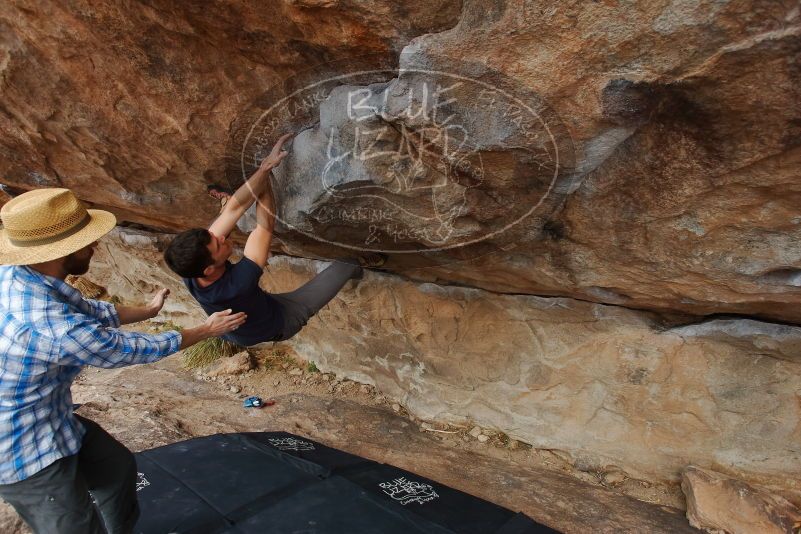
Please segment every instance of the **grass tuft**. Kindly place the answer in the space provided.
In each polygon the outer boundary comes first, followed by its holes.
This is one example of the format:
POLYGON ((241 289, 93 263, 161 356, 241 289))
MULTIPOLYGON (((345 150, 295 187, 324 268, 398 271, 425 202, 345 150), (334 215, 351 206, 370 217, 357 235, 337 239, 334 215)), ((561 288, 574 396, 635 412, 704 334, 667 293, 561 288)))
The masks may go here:
POLYGON ((309 362, 307 366, 307 371, 310 373, 318 373, 320 372, 314 362, 309 362))
POLYGON ((229 357, 245 349, 238 345, 217 337, 203 340, 188 348, 183 351, 183 360, 184 366, 188 369, 194 369, 207 366, 221 357, 229 357))
POLYGON ((282 368, 283 364, 292 365, 297 365, 296 360, 289 354, 285 348, 281 347, 274 347, 270 349, 259 351, 259 358, 261 365, 265 371, 282 368))

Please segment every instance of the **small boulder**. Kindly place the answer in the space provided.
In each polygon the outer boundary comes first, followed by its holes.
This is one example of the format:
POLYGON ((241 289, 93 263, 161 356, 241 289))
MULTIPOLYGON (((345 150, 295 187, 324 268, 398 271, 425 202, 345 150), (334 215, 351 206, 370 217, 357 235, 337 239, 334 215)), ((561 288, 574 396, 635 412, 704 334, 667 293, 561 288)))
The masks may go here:
POLYGON ((790 534, 796 532, 801 519, 801 510, 782 497, 750 485, 743 481, 709 470, 689 465, 682 475, 681 487, 687 499, 687 518, 692 526, 703 529, 724 531, 734 534, 758 533, 762 534, 790 534))
POLYGON ((246 350, 229 357, 221 358, 213 363, 204 370, 205 374, 215 380, 217 376, 236 375, 245 373, 253 368, 253 362, 250 355, 246 350))

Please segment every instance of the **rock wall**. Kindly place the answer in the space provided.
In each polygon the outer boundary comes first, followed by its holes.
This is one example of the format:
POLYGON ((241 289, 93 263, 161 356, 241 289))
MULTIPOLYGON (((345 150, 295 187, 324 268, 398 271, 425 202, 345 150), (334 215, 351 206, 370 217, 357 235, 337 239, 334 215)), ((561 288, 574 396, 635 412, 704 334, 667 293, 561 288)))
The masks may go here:
POLYGON ((344 247, 393 249, 388 268, 414 280, 464 285, 513 294, 560 295, 635 308, 694 314, 737 313, 791 322, 801 321, 800 157, 801 17, 796 0, 672 0, 581 2, 538 0, 441 0, 426 2, 284 0, 266 5, 245 0, 222 4, 144 0, 119 6, 41 0, 4 2, 0 8, 0 122, 0 174, 3 182, 21 188, 62 185, 74 188, 86 201, 112 208, 124 220, 170 231, 207 223, 216 206, 203 192, 208 182, 237 184, 282 130, 301 131, 279 177, 282 220, 277 247, 294 255, 331 257, 344 247), (327 84, 309 100, 281 100, 306 83, 368 69, 377 74, 327 84), (349 150, 359 129, 375 132, 369 146, 393 146, 371 162, 349 150), (283 101, 279 122, 247 142, 259 117, 283 101), (373 95, 357 102, 364 115, 347 114, 346 93, 352 89, 373 95), (440 102, 426 101, 420 91, 425 86, 440 88, 440 102), (473 245, 436 251, 443 242, 473 245), (454 76, 464 76, 462 87, 452 91, 454 76), (486 90, 512 99, 502 105, 486 90), (397 188, 416 180, 427 188, 397 188), (440 109, 439 118, 418 111, 440 109))
POLYGON ((205 183, 224 181, 226 141, 232 120, 254 99, 287 76, 333 58, 396 54, 414 36, 451 27, 458 20, 459 0, 439 0, 407 5, 391 1, 297 0, 273 2, 137 1, 121 4, 76 1, 20 0, 0 4, 0 81, 4 113, 0 115, 0 175, 4 183, 25 187, 62 186, 73 188, 85 200, 114 209, 127 220, 167 230, 206 223, 198 205, 213 211, 214 201, 205 196, 205 183))
MULTIPOLYGON (((282 131, 297 131, 290 155, 275 176, 281 218, 275 249, 295 256, 326 257, 366 249, 388 252, 388 274, 369 278, 322 313, 293 345, 301 354, 326 368, 377 385, 422 417, 456 421, 471 419, 541 447, 563 450, 587 468, 615 465, 646 477, 674 480, 688 462, 798 492, 801 394, 798 327, 801 314, 801 13, 797 0, 649 0, 645 1, 459 0, 408 1, 299 0, 226 2, 142 0, 119 4, 45 0, 0 2, 0 182, 21 189, 68 186, 89 203, 111 209, 124 221, 168 233, 209 222, 219 207, 204 191, 212 181, 238 185, 282 131)), ((111 292, 131 297, 167 283, 181 294, 174 278, 159 268, 154 247, 168 238, 124 232, 109 241, 101 269, 111 292)), ((277 259, 269 283, 286 290, 310 275, 311 263, 277 259)), ((177 321, 200 312, 182 297, 167 307, 177 321)))
MULTIPOLYGON (((604 472, 619 469, 636 478, 677 484, 681 470, 689 464, 707 467, 772 488, 795 502, 801 502, 801 328, 753 321, 713 320, 683 327, 668 327, 648 313, 569 299, 502 295, 476 289, 413 283, 394 276, 369 272, 359 284, 349 283, 336 299, 320 312, 290 344, 300 356, 316 363, 318 368, 374 385, 422 419, 460 423, 474 422, 500 431, 539 448, 563 451, 581 469, 604 472)), ((111 293, 143 302, 157 286, 165 285, 173 291, 166 307, 167 316, 179 323, 195 322, 204 316, 178 280, 165 272, 159 253, 164 237, 125 231, 104 238, 90 276, 108 287, 111 293)), ((273 291, 292 291, 326 264, 277 256, 271 260, 262 284, 273 291)))

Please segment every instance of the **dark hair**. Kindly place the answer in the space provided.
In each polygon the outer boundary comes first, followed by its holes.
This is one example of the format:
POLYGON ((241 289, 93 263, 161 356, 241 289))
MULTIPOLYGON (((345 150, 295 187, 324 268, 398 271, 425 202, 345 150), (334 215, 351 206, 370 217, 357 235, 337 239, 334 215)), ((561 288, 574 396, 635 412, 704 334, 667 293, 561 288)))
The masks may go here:
POLYGON ((207 229, 196 228, 182 232, 175 237, 165 250, 164 257, 169 268, 180 276, 186 278, 198 278, 203 276, 203 270, 214 262, 207 247, 212 239, 207 229))

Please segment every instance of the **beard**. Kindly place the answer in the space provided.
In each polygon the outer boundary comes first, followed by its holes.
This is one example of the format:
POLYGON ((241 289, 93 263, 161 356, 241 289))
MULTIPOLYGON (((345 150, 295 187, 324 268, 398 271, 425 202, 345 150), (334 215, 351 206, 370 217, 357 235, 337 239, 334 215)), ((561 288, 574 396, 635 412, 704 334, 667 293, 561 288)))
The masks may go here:
POLYGON ((65 257, 63 267, 67 275, 82 275, 88 272, 90 263, 93 253, 92 251, 80 250, 82 251, 75 252, 65 257))

